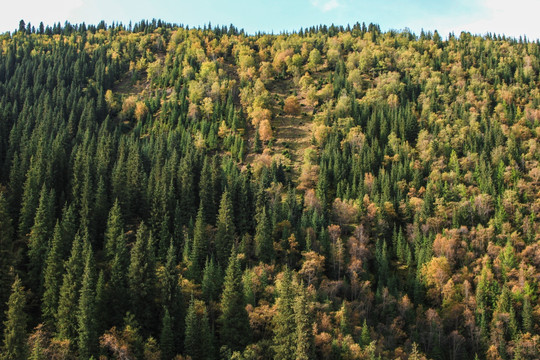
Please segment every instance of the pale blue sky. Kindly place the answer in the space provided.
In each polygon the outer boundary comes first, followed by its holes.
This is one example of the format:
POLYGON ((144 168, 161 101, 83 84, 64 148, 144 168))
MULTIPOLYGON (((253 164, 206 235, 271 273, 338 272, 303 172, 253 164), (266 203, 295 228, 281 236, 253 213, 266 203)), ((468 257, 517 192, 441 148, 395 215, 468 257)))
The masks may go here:
POLYGON ((463 30, 477 34, 496 33, 517 37, 524 35, 531 39, 540 39, 540 0, 344 0, 238 0, 234 1, 194 0, 157 0, 153 1, 131 0, 27 0, 23 1, 11 1, 3 6, 0 15, 0 32, 11 31, 18 27, 19 20, 23 19, 37 26, 41 20, 46 24, 68 21, 75 23, 83 22, 96 24, 102 19, 109 23, 113 21, 121 21, 126 24, 131 20, 135 22, 144 19, 160 18, 166 21, 196 26, 209 23, 224 25, 232 24, 249 32, 264 31, 277 33, 283 30, 297 30, 302 27, 320 24, 352 24, 358 21, 378 23, 383 30, 409 28, 418 34, 422 28, 426 30, 438 30, 443 37, 452 31, 457 35, 463 30))

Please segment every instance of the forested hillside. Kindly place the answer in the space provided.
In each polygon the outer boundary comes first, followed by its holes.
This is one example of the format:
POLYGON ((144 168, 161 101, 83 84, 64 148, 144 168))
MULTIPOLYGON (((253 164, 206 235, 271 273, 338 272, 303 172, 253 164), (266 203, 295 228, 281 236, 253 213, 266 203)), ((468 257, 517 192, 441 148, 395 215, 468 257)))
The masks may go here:
POLYGON ((194 359, 540 359, 540 42, 489 35, 482 37, 464 33, 444 39, 437 33, 382 32, 378 26, 359 24, 349 28, 320 26, 288 34, 247 34, 231 26, 192 29, 155 21, 129 24, 31 26, 22 22, 19 30, 0 37, 0 359, 194 359))

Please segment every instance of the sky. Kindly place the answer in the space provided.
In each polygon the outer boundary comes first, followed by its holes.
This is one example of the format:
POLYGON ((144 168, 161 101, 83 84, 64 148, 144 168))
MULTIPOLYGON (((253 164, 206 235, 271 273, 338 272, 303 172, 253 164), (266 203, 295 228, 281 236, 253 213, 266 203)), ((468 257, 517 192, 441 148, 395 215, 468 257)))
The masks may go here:
POLYGON ((278 33, 285 30, 290 31, 320 24, 346 25, 360 22, 380 24, 382 30, 409 28, 418 35, 422 29, 429 31, 437 30, 445 38, 451 31, 457 35, 464 31, 482 35, 488 33, 503 34, 517 38, 524 35, 531 40, 540 39, 540 0, 354 0, 185 0, 157 0, 151 1, 131 0, 26 0, 22 1, 11 1, 3 5, 0 14, 0 33, 16 30, 21 19, 37 27, 42 20, 46 26, 61 22, 96 24, 103 19, 108 23, 120 21, 127 25, 130 21, 137 22, 143 19, 160 19, 174 23, 195 26, 211 23, 215 25, 234 25, 251 33, 261 31, 278 33))

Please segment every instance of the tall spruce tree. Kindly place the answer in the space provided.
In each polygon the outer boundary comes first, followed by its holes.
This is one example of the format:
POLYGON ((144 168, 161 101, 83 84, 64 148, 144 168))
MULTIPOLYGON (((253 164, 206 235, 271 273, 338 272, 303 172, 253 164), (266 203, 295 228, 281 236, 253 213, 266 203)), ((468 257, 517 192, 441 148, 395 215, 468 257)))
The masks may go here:
POLYGON ((211 332, 206 308, 203 303, 197 304, 193 297, 192 298, 187 313, 185 323, 186 328, 185 333, 184 348, 185 354, 189 356, 194 360, 209 360, 214 358, 213 337, 211 332))
POLYGON ((155 299, 156 281, 155 254, 153 237, 144 223, 141 223, 137 232, 135 243, 131 251, 131 260, 128 271, 129 283, 129 292, 131 300, 131 308, 137 320, 141 325, 146 334, 150 333, 158 327, 159 323, 159 317, 157 323, 154 316, 156 309, 155 299))
POLYGON ((248 315, 245 309, 246 304, 244 298, 242 279, 242 273, 235 249, 233 247, 229 260, 229 264, 227 268, 224 283, 224 287, 221 299, 221 316, 219 317, 220 329, 220 343, 232 350, 239 350, 249 343, 250 337, 250 332, 248 315))
POLYGON ((14 231, 8 209, 8 204, 3 192, 0 192, 0 324, 4 324, 6 304, 11 290, 12 282, 12 270, 14 254, 13 242, 14 231))
POLYGON ((267 217, 266 207, 262 206, 262 212, 258 216, 256 232, 254 240, 256 249, 255 250, 256 255, 259 260, 266 263, 271 263, 274 257, 274 251, 269 218, 267 217))
POLYGON ((88 359, 97 354, 98 344, 98 335, 97 331, 95 294, 96 288, 96 280, 94 258, 91 246, 87 241, 85 251, 85 265, 84 272, 82 276, 82 284, 80 292, 77 315, 78 321, 78 336, 77 341, 80 359, 88 359))
POLYGON ((297 351, 297 343, 296 322, 294 310, 295 292, 292 282, 292 274, 290 270, 286 269, 283 274, 282 278, 277 285, 278 297, 276 301, 276 314, 273 319, 274 329, 273 345, 274 353, 274 359, 280 359, 291 360, 295 359, 297 351))
POLYGON ((222 195, 220 206, 217 218, 217 230, 215 238, 215 246, 218 262, 223 269, 229 258, 230 250, 234 242, 235 230, 232 207, 232 203, 228 191, 224 191, 222 195))
POLYGON ((7 317, 4 323, 4 331, 2 351, 0 355, 0 359, 5 360, 26 360, 28 355, 27 340, 27 316, 24 310, 26 303, 26 295, 20 279, 17 275, 12 285, 11 294, 8 301, 8 308, 6 313, 7 317))

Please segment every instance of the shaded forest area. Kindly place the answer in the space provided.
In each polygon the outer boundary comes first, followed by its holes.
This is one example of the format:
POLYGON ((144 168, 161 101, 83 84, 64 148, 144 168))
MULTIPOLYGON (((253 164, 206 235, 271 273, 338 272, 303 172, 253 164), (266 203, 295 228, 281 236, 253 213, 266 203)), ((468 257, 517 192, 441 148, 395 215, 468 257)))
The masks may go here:
POLYGON ((135 24, 30 26, 21 21, 19 30, 0 37, 0 359, 479 359, 540 359, 539 269, 540 265, 540 43, 492 35, 476 36, 466 33, 443 40, 438 33, 382 32, 377 25, 319 26, 287 34, 247 34, 231 26, 192 29, 156 21, 135 24))

